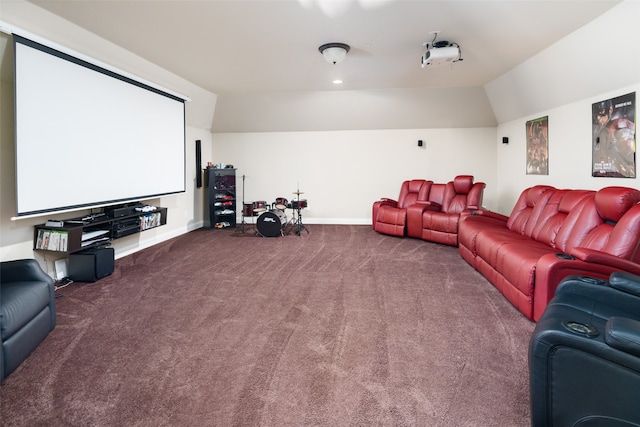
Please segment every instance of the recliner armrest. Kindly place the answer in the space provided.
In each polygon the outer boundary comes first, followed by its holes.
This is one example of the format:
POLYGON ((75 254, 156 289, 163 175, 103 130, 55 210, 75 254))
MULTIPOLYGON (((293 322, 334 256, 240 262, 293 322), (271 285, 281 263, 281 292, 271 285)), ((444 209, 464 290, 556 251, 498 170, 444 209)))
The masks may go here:
POLYGON ((635 320, 623 317, 614 317, 609 318, 605 326, 605 341, 609 346, 629 354, 640 357, 640 322, 635 320))
POLYGON ((500 213, 492 211, 483 208, 479 208, 477 209, 476 209, 471 212, 471 216, 481 216, 483 217, 495 219, 506 223, 508 221, 509 217, 500 213))
POLYGON ((408 209, 411 209, 417 212, 418 211, 439 211, 441 210, 441 206, 439 203, 430 201, 416 201, 416 202, 408 207, 408 209))
POLYGON ((611 287, 636 296, 640 296, 640 276, 624 272, 615 272, 610 275, 609 284, 611 287))
POLYGON ((615 270, 616 271, 622 271, 634 274, 640 274, 640 265, 633 262, 602 251, 580 247, 575 247, 569 250, 569 254, 579 260, 587 263, 600 264, 615 270))
POLYGON ((419 201, 414 205, 419 205, 425 210, 433 211, 437 211, 441 210, 441 204, 438 203, 433 201, 419 201))

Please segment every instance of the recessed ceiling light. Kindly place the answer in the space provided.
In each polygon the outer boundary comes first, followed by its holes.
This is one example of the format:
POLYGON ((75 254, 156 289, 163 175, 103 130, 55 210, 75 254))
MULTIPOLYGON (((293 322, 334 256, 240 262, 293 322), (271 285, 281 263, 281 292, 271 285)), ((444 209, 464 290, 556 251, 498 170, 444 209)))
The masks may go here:
POLYGON ((334 79, 332 83, 338 85, 343 83, 343 81, 339 79, 334 79))

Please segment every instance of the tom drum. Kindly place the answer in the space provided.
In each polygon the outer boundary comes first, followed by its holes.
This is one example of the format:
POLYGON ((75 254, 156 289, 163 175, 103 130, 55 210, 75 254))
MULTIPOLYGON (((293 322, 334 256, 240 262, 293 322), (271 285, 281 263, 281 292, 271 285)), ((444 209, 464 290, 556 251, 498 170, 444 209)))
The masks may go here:
POLYGON ((252 203, 253 209, 253 215, 256 216, 261 214, 267 211, 269 207, 269 206, 266 201, 256 201, 252 203))
POLYGON ((307 207, 308 206, 306 198, 301 200, 293 200, 291 201, 291 205, 292 209, 302 209, 307 207))
POLYGON ((286 198, 278 197, 280 198, 276 198, 274 204, 273 202, 273 207, 276 209, 280 210, 284 210, 287 208, 288 204, 288 200, 286 198))

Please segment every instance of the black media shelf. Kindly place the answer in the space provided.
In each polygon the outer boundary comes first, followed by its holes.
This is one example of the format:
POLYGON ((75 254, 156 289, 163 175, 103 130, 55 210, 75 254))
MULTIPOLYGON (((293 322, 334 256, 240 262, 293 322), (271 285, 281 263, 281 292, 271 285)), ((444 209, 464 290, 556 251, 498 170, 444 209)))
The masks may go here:
POLYGON ((40 224, 34 227, 34 250, 64 253, 72 253, 96 247, 106 246, 112 240, 167 224, 167 208, 157 208, 151 211, 130 213, 115 217, 111 217, 103 213, 84 216, 60 221, 61 225, 40 224))

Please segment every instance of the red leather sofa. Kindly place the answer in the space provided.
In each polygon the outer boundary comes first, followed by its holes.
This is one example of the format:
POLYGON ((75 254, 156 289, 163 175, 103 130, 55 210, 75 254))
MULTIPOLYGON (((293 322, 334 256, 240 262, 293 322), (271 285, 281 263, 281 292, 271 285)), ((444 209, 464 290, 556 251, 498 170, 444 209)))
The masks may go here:
POLYGON ((407 207, 407 233, 409 237, 419 238, 428 241, 454 246, 458 246, 458 228, 461 212, 480 208, 482 203, 485 183, 480 182, 474 183, 472 175, 459 175, 446 184, 432 184, 427 202, 419 200, 415 203, 407 207))
POLYGON ((416 179, 412 180, 407 180, 402 183, 398 199, 383 198, 373 203, 372 210, 372 225, 374 230, 380 233, 401 237, 406 236, 406 208, 420 200, 427 200, 428 195, 433 182, 421 179, 416 179))
POLYGON ((557 189, 550 186, 539 185, 523 190, 509 217, 483 209, 463 213, 458 232, 460 255, 471 265, 482 274, 515 306, 528 318, 537 321, 553 296, 560 282, 569 275, 585 275, 605 279, 613 272, 622 271, 640 275, 640 190, 623 187, 607 187, 598 191, 557 189))
POLYGON ((434 183, 433 181, 416 179, 403 182, 398 200, 384 198, 378 201, 374 202, 372 210, 372 222, 374 230, 380 233, 401 237, 408 236, 434 242, 456 246, 457 240, 458 225, 461 212, 467 209, 475 209, 481 206, 485 184, 473 182, 474 177, 470 175, 458 175, 453 180, 447 183, 434 183))

